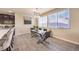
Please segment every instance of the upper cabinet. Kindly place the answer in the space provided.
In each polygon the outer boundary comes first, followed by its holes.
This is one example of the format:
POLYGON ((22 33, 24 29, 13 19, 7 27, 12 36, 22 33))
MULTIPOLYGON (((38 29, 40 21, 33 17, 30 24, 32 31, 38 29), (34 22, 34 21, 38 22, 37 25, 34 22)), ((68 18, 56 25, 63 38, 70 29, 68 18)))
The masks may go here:
POLYGON ((15 22, 15 16, 13 15, 4 14, 0 14, 0 24, 14 24, 15 22))

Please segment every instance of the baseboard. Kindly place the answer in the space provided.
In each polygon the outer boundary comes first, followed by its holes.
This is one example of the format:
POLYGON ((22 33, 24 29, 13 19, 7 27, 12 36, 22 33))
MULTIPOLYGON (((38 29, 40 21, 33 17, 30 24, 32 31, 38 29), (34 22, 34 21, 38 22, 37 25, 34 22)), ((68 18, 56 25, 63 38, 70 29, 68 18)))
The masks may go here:
POLYGON ((65 40, 63 41, 69 42, 74 44, 79 45, 79 43, 77 42, 76 42, 66 39, 59 37, 58 37, 54 35, 54 37, 60 39, 61 40, 65 40))
POLYGON ((16 35, 15 33, 15 37, 27 34, 30 34, 28 33, 23 33, 21 34, 16 35))

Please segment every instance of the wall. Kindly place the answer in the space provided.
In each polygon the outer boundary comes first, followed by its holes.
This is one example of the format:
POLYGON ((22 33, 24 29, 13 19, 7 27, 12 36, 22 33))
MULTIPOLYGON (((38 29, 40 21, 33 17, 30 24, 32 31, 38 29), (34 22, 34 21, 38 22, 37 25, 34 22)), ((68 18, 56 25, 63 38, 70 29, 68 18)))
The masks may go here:
POLYGON ((15 35, 19 35, 29 33, 30 31, 30 29, 31 25, 24 25, 23 15, 24 17, 24 15, 20 13, 15 13, 15 35))
MULTIPOLYGON (((71 21, 71 28, 69 29, 52 29, 52 30, 54 37, 56 37, 63 40, 71 42, 77 44, 79 44, 79 9, 75 9, 74 8, 70 9, 70 15, 71 19, 70 17, 71 21)), ((14 34, 18 35, 25 34, 25 33, 29 33, 30 31, 30 29, 31 25, 24 25, 23 16, 23 14, 17 13, 15 15, 15 27, 16 31, 15 29, 16 33, 14 34)), ((56 13, 55 12, 63 10, 64 9, 55 9, 53 10, 52 10, 48 12, 43 14, 43 15, 47 15, 52 13, 56 13)), ((34 22, 35 22, 34 20, 33 24, 34 26, 34 22)))
MULTIPOLYGON (((71 28, 69 29, 52 29, 52 30, 54 37, 56 37, 63 40, 73 43, 78 44, 79 46, 79 9, 77 8, 73 8, 69 9, 70 11, 70 16, 71 24, 71 28)), ((57 12, 58 11, 63 10, 61 9, 55 9, 53 10, 48 12, 42 15, 46 15, 57 12)))

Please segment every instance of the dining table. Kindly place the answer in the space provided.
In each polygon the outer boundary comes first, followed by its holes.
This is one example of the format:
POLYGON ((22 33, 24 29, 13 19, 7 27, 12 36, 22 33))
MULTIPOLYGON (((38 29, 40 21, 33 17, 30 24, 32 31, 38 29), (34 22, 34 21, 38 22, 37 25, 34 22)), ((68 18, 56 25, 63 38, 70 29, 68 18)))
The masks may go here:
POLYGON ((37 30, 39 31, 33 30, 31 31, 37 34, 36 35, 36 36, 40 36, 42 39, 43 37, 46 32, 47 31, 41 30, 37 30))
POLYGON ((42 35, 43 35, 47 32, 43 30, 37 30, 39 31, 33 30, 31 31, 42 35))
POLYGON ((38 30, 38 33, 42 35, 43 35, 47 32, 43 30, 42 30, 38 30))

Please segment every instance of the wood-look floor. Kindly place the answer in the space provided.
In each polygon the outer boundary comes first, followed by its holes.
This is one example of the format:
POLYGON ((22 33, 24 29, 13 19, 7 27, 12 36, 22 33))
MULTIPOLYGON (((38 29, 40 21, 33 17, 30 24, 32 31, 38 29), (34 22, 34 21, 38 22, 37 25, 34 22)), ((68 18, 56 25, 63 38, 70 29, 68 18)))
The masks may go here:
POLYGON ((32 36, 29 34, 23 34, 25 35, 16 36, 14 42, 14 51, 79 51, 79 45, 77 45, 67 42, 61 40, 56 38, 51 38, 47 39, 47 43, 45 42, 42 44, 37 44, 38 39, 34 37, 30 37, 32 36))

